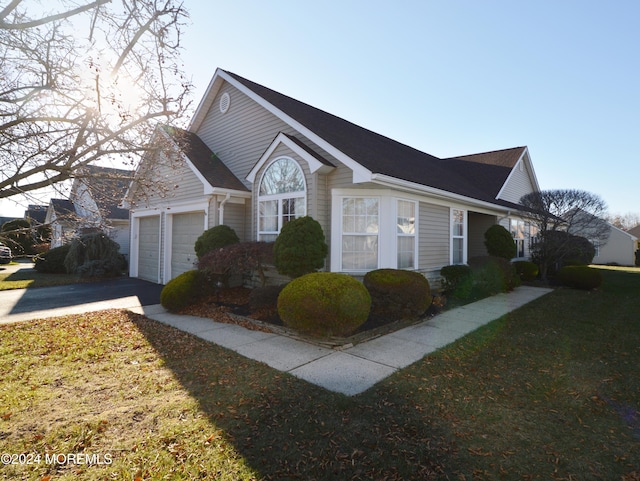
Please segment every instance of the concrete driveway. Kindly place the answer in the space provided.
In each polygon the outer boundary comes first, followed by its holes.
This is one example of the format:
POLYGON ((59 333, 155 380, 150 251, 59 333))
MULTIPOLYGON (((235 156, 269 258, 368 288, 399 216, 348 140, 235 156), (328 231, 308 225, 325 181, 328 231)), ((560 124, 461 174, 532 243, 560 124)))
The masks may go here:
MULTIPOLYGON (((53 317, 69 314, 75 314, 114 308, 135 308, 148 305, 159 304, 160 293, 163 286, 138 279, 124 277, 99 282, 50 287, 46 287, 0 291, 0 323, 8 323, 39 318, 53 317)), ((1 266, 9 269, 25 269, 32 268, 32 263, 15 266, 1 266)))

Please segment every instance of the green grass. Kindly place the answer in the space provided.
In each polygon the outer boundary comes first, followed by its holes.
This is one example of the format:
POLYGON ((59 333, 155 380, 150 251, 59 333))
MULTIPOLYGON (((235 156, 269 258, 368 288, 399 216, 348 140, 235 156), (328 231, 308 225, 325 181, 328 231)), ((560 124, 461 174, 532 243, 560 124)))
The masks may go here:
POLYGON ((37 287, 46 287, 70 284, 85 281, 77 275, 73 274, 61 274, 41 273, 33 269, 21 269, 15 272, 7 272, 0 268, 0 290, 19 289, 37 287))
POLYGON ((454 344, 402 370, 361 395, 351 398, 330 392, 135 314, 112 311, 0 327, 0 451, 11 453, 70 453, 109 454, 113 463, 99 466, 71 465, 0 466, 0 478, 13 479, 194 479, 300 479, 333 480, 337 479, 568 480, 638 480, 640 474, 640 269, 603 269, 604 286, 593 292, 559 289, 490 324, 454 344))

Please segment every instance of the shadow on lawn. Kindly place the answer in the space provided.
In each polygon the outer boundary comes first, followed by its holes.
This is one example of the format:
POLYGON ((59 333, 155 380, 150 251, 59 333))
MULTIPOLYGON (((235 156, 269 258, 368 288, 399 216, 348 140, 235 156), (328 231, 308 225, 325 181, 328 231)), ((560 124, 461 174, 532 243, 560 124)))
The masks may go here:
POLYGON ((416 407, 399 383, 388 382, 354 398, 332 393, 175 329, 130 313, 132 320, 153 346, 182 385, 199 403, 201 411, 218 427, 225 432, 227 438, 262 479, 315 479, 319 480, 352 479, 441 479, 451 472, 456 453, 449 441, 452 437, 442 426, 432 422, 428 407, 416 407))

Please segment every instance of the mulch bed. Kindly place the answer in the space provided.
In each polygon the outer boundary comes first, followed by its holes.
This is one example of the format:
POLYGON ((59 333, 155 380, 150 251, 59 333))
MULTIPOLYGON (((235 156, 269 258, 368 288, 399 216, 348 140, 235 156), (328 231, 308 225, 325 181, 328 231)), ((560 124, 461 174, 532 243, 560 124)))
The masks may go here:
POLYGON ((256 309, 250 308, 249 297, 252 289, 242 287, 236 287, 222 290, 218 293, 202 299, 196 304, 184 308, 178 313, 207 318, 219 322, 239 325, 248 329, 283 334, 333 348, 346 347, 389 333, 432 317, 437 313, 434 307, 430 308, 422 318, 410 320, 397 320, 382 318, 378 316, 370 315, 366 322, 351 336, 347 338, 318 339, 305 336, 285 326, 279 316, 275 305, 256 309))

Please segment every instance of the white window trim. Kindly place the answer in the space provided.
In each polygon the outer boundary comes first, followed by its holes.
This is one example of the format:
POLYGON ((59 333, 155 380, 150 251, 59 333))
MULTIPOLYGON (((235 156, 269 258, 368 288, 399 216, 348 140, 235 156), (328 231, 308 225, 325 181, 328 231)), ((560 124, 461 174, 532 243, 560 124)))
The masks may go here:
POLYGON ((420 202, 418 197, 409 195, 397 196, 398 192, 387 189, 331 189, 331 243, 330 268, 332 272, 337 272, 361 274, 369 270, 342 270, 342 203, 344 198, 378 198, 379 206, 378 259, 378 268, 397 268, 398 235, 397 230, 397 205, 399 200, 412 202, 416 204, 415 237, 415 251, 414 268, 409 270, 418 270, 420 254, 419 249, 419 239, 420 233, 418 220, 420 215, 419 211, 420 202))
POLYGON ((303 215, 307 215, 308 211, 308 186, 306 176, 304 170, 298 161, 289 156, 282 155, 275 158, 267 164, 260 176, 259 181, 255 190, 256 194, 256 215, 255 219, 256 225, 256 240, 260 241, 260 235, 278 235, 283 227, 282 206, 282 200, 291 199, 304 199, 305 205, 305 211, 303 215), (302 176, 304 186, 304 190, 299 192, 295 192, 278 194, 260 195, 260 189, 265 175, 268 170, 273 164, 282 159, 286 159, 292 161, 298 168, 302 176), (260 230, 260 203, 263 201, 269 201, 274 200, 278 201, 278 228, 277 232, 265 231, 260 230))
POLYGON ((413 237, 414 242, 414 252, 413 267, 409 268, 402 268, 406 270, 415 270, 419 269, 418 255, 419 213, 419 202, 416 200, 397 197, 394 200, 396 223, 398 216, 398 205, 400 201, 414 204, 414 234, 405 234, 396 232, 395 241, 396 267, 397 265, 397 259, 399 246, 398 245, 398 237, 413 237))
POLYGON ((449 233, 450 245, 450 257, 449 263, 453 265, 453 254, 454 250, 453 241, 454 238, 463 238, 463 258, 461 264, 467 264, 468 260, 468 212, 466 209, 458 207, 450 207, 450 229, 449 233), (454 236, 454 211, 459 211, 463 212, 463 236, 454 236))

